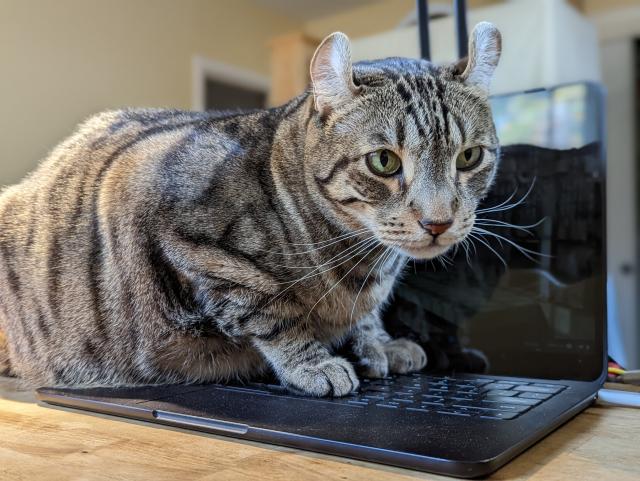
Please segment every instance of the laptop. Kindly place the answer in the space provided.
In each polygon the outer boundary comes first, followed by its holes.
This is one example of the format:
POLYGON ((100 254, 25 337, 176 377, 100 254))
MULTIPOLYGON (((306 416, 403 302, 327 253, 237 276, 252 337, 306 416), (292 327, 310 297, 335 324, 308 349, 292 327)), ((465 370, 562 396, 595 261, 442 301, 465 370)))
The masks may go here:
POLYGON ((383 318, 392 335, 409 337, 423 345, 430 359, 423 372, 380 379, 363 379, 360 391, 344 398, 312 398, 296 396, 269 378, 243 384, 184 385, 78 389, 42 388, 36 392, 41 402, 184 428, 460 477, 476 477, 491 473, 593 403, 606 375, 605 230, 605 187, 602 91, 598 86, 584 83, 494 97, 491 102, 502 147, 499 174, 490 194, 479 208, 477 225, 469 241, 438 261, 409 263, 383 318))

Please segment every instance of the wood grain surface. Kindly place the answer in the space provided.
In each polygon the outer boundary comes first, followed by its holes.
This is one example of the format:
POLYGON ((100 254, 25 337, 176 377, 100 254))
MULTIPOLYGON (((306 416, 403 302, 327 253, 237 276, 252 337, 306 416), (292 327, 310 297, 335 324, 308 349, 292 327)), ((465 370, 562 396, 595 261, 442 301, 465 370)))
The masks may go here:
MULTIPOLYGON (((20 391, 13 379, 0 378, 0 481, 30 480, 180 480, 216 481, 293 480, 343 481, 348 480, 440 480, 449 478, 391 467, 211 435, 184 431, 106 416, 38 405, 30 391, 20 391)), ((640 480, 640 410, 636 409, 604 406, 596 404, 514 460, 490 478, 498 480, 586 480, 611 481, 640 480)))

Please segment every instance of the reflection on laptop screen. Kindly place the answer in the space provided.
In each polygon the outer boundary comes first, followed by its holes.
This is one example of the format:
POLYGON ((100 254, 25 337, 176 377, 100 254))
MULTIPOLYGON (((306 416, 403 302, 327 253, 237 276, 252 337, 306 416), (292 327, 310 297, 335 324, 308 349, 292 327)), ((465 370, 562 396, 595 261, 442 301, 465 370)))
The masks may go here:
POLYGON ((475 228, 467 242, 448 253, 445 258, 420 263, 411 261, 397 287, 394 300, 385 313, 386 326, 396 335, 407 335, 420 341, 426 348, 432 369, 547 378, 596 379, 601 372, 604 316, 603 238, 604 188, 601 93, 594 85, 579 84, 532 92, 494 97, 492 103, 496 128, 502 145, 499 172, 491 192, 479 207, 475 228))

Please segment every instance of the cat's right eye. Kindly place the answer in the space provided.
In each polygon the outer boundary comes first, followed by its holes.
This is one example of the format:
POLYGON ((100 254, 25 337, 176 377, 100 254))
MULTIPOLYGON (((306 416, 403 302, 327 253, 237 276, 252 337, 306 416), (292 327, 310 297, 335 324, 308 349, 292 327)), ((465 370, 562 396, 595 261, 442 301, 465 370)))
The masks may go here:
POLYGON ((400 158, 393 152, 387 149, 383 149, 366 154, 366 161, 369 168, 374 174, 385 177, 391 176, 397 173, 400 169, 402 165, 400 158))

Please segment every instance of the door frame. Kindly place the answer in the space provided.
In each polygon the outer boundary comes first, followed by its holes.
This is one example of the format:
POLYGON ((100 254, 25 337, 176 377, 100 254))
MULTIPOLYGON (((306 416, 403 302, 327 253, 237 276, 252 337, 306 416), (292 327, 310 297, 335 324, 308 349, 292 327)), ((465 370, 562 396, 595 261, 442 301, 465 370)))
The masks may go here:
POLYGON ((194 55, 192 59, 192 110, 201 111, 205 110, 206 96, 206 80, 211 79, 224 83, 263 93, 268 96, 270 89, 270 83, 269 78, 256 72, 220 62, 200 55, 194 55))

